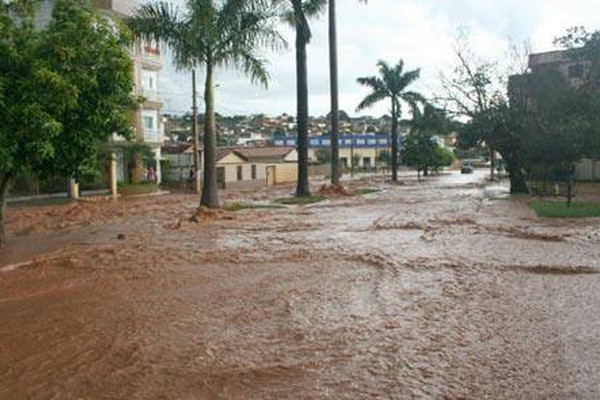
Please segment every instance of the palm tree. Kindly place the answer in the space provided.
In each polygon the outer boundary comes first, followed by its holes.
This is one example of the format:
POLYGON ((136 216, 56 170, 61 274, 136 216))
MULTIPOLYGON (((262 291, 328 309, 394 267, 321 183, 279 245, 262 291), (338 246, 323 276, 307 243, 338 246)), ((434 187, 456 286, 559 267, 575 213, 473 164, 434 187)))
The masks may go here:
POLYGON ((396 66, 392 67, 384 61, 379 61, 377 65, 379 69, 379 76, 365 77, 356 79, 359 84, 369 87, 372 91, 362 101, 357 107, 357 111, 363 110, 385 99, 390 99, 391 103, 392 131, 391 157, 392 159, 392 181, 397 181, 398 173, 398 127, 402 112, 401 106, 403 102, 408 104, 411 108, 415 109, 419 103, 426 103, 424 98, 420 93, 405 90, 420 77, 420 69, 404 72, 404 63, 401 59, 396 66))
MULTIPOLYGON (((328 20, 329 28, 329 39, 330 83, 331 113, 330 111, 331 125, 331 185, 339 185, 340 176, 339 153, 339 98, 338 75, 337 44, 336 11, 336 0, 329 0, 328 20)), ((367 0, 359 0, 366 3, 367 0)))
POLYGON ((166 1, 161 1, 141 6, 133 17, 128 20, 128 24, 136 36, 148 40, 157 40, 167 45, 171 50, 177 67, 181 69, 190 69, 194 72, 197 67, 204 66, 206 73, 204 92, 205 109, 204 130, 204 177, 200 204, 210 208, 219 208, 216 168, 216 133, 214 99, 214 70, 218 67, 230 67, 240 70, 250 77, 252 81, 267 86, 269 75, 266 69, 266 61, 257 54, 257 49, 266 46, 273 48, 281 47, 285 43, 274 27, 274 20, 277 16, 276 10, 267 0, 188 0, 183 14, 166 1))
POLYGON ((284 15, 285 20, 295 28, 296 34, 296 62, 297 84, 297 139, 298 161, 298 176, 296 192, 296 196, 301 197, 310 195, 310 191, 308 175, 308 92, 307 59, 306 48, 311 39, 312 34, 307 19, 322 12, 327 0, 290 0, 291 6, 284 15))

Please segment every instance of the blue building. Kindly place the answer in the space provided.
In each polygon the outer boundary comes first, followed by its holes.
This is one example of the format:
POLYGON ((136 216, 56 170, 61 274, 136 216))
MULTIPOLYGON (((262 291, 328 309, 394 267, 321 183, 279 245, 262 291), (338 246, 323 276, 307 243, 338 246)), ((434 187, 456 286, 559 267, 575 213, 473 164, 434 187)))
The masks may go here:
MULTIPOLYGON (((358 148, 373 149, 387 148, 391 147, 391 138, 389 134, 344 134, 339 137, 340 148, 351 148, 360 149, 358 148)), ((310 137, 309 147, 314 148, 327 148, 331 146, 331 139, 327 136, 319 136, 315 137, 310 137)), ((296 147, 296 136, 292 137, 285 137, 277 138, 273 141, 275 146, 281 146, 296 147)), ((402 142, 402 135, 399 135, 400 147, 402 142)))
MULTIPOLYGON (((391 136, 388 134, 342 134, 339 139, 340 149, 340 162, 347 167, 350 165, 350 160, 354 160, 355 167, 371 168, 375 166, 381 151, 389 151, 391 148, 391 136)), ((316 161, 315 153, 320 149, 328 149, 331 145, 331 140, 329 136, 317 136, 309 138, 309 157, 312 161, 316 161)), ((273 142, 275 146, 296 147, 297 142, 296 137, 276 137, 273 142)), ((401 133, 399 136, 399 147, 401 150, 403 139, 401 133)))

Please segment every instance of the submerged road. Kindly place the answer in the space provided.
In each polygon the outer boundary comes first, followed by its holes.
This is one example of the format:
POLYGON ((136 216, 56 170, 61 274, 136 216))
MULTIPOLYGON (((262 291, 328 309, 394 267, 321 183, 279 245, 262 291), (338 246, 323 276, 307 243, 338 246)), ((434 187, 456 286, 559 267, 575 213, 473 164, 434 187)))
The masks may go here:
POLYGON ((600 399, 600 221, 596 219, 573 221, 538 219, 523 203, 501 197, 501 188, 484 188, 482 173, 470 175, 450 174, 396 187, 377 179, 361 183, 381 191, 357 197, 338 197, 312 206, 271 210, 253 210, 204 216, 199 223, 188 222, 195 201, 180 196, 109 205, 55 206, 38 211, 9 213, 11 245, 0 258, 0 399, 270 399, 307 398, 360 399, 366 398, 503 399, 600 399))

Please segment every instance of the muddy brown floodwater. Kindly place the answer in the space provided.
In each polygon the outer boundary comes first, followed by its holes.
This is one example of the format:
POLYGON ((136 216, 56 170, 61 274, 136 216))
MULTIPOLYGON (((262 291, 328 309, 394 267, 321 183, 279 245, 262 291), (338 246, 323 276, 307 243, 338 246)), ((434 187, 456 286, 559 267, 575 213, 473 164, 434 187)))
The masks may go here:
MULTIPOLYGON (((354 184, 380 188, 381 192, 357 197, 340 196, 315 205, 295 208, 220 213, 189 223, 196 199, 178 196, 105 204, 84 204, 8 209, 10 245, 0 256, 0 399, 286 399, 290 398, 577 399, 600 399, 600 221, 596 219, 574 221, 540 220, 522 203, 496 196, 503 190, 482 186, 483 173, 468 175, 452 174, 395 187, 375 178, 354 184)), ((270 196, 266 193, 239 195, 259 199, 270 196)))

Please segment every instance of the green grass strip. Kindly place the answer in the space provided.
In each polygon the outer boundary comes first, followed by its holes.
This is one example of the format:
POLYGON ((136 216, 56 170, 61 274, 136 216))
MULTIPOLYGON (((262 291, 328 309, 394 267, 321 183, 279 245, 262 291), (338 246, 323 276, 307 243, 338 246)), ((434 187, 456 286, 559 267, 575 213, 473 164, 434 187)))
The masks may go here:
POLYGON ((533 201, 528 204, 536 213, 539 217, 560 218, 577 218, 600 217, 600 203, 573 203, 570 207, 564 202, 533 201))
POLYGON ((240 203, 234 203, 224 204, 223 208, 225 211, 235 212, 248 209, 281 209, 286 207, 281 205, 267 204, 262 204, 240 203))
POLYGON ((316 203, 326 200, 326 196, 315 195, 310 196, 296 197, 290 197, 275 199, 274 203, 278 204, 287 205, 304 205, 316 203))
POLYGON ((366 188, 358 191, 358 194, 361 195, 366 195, 380 192, 382 190, 370 188, 366 188))

